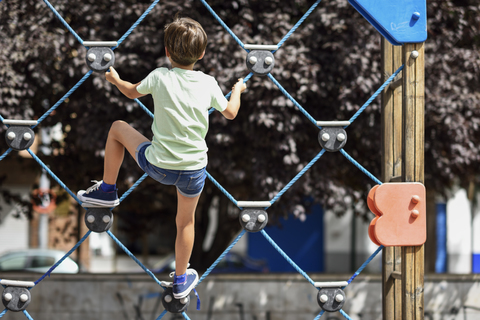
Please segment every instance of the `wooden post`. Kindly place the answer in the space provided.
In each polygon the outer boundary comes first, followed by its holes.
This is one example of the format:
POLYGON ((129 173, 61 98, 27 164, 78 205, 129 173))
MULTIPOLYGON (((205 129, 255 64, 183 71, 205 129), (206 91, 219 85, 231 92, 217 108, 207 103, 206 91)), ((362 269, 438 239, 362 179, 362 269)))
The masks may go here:
MULTIPOLYGON (((382 93, 382 181, 387 182, 401 181, 402 173, 402 148, 403 144, 402 109, 402 84, 398 87, 390 86, 382 93)), ((402 293, 401 280, 392 278, 392 272, 401 272, 401 247, 386 247, 382 252, 383 266, 382 276, 383 280, 383 319, 394 320, 402 320, 402 293)), ((402 47, 392 45, 382 37, 382 71, 385 81, 399 68, 403 65, 402 51, 402 47)), ((394 81, 398 80, 402 81, 402 73, 400 73, 394 81)))
MULTIPOLYGON (((403 85, 404 137, 405 141, 404 145, 403 170, 402 180, 408 182, 424 182, 424 111, 425 107, 424 98, 424 43, 417 44, 405 44, 403 47, 403 61, 405 66, 403 72, 404 81, 403 85)), ((404 299, 403 304, 403 319, 408 320, 417 320, 424 319, 424 245, 417 247, 406 247, 402 248, 402 290, 404 299)))
MULTIPOLYGON (((390 86, 383 92, 382 99, 382 178, 384 182, 424 182, 424 44, 406 44, 402 47, 391 45, 382 38, 382 49, 383 71, 385 78, 389 76, 403 64, 404 68, 401 74, 403 81, 397 81, 395 86, 390 86), (412 56, 413 51, 419 52, 417 57, 412 56)), ((383 282, 383 320, 424 320, 424 246, 419 247, 405 247, 401 248, 393 247, 385 248, 383 254, 383 270, 382 274, 383 282)))

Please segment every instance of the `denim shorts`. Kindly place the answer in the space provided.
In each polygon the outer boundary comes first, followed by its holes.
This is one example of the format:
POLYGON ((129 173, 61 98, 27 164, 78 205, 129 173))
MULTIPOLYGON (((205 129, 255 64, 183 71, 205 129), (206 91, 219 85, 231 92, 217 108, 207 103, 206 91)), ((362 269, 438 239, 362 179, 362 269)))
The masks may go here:
POLYGON ((206 175, 206 168, 195 170, 177 170, 163 169, 149 163, 145 156, 145 151, 148 146, 151 145, 151 142, 144 142, 139 145, 136 150, 136 160, 141 169, 155 180, 165 185, 175 185, 181 195, 192 198, 201 194, 205 183, 206 175))

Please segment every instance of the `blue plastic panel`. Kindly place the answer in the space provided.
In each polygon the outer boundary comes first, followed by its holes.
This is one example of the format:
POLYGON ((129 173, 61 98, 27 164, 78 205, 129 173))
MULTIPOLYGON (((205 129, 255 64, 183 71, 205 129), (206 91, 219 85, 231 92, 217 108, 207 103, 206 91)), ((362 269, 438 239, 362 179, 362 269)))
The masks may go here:
POLYGON ((417 43, 424 42, 427 38, 427 25, 426 0, 349 0, 350 4, 358 11, 393 45, 401 45, 405 43, 417 43))

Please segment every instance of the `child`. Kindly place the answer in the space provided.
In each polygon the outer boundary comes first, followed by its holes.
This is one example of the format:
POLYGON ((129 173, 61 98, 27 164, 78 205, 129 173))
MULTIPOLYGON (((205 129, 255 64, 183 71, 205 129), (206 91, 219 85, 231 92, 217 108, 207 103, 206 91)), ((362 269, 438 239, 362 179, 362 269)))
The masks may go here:
POLYGON ((128 98, 133 99, 151 94, 154 101, 154 119, 152 125, 153 137, 152 142, 124 121, 116 121, 111 125, 106 144, 105 151, 103 180, 86 190, 78 191, 78 198, 87 205, 111 207, 119 204, 116 186, 116 181, 124 156, 125 149, 135 158, 139 166, 152 178, 163 184, 176 186, 178 200, 176 220, 177 232, 175 247, 176 268, 174 277, 173 292, 176 299, 185 298, 198 283, 198 273, 193 269, 187 269, 194 242, 194 219, 196 207, 206 179, 207 151, 205 136, 208 130, 208 109, 212 107, 221 112, 226 118, 231 120, 235 118, 240 107, 240 97, 246 86, 241 78, 233 87, 231 97, 228 102, 215 79, 199 71, 193 71, 194 64, 204 56, 207 43, 207 35, 199 23, 189 18, 177 18, 171 23, 166 25, 164 39, 166 55, 171 63, 172 69, 158 68, 153 71, 143 80, 136 84, 122 80, 112 66, 106 74, 106 79, 114 85, 128 98))

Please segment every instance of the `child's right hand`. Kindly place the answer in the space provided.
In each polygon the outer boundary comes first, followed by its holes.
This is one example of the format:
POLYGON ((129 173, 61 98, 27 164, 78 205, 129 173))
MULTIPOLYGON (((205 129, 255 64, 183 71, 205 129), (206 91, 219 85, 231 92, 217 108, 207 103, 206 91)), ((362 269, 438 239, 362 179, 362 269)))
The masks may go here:
POLYGON ((115 85, 118 81, 119 80, 119 76, 116 70, 112 67, 111 68, 110 66, 109 71, 108 70, 105 74, 106 80, 115 85))
POLYGON ((239 78, 236 84, 232 87, 232 91, 239 90, 240 93, 243 93, 247 88, 246 84, 243 82, 243 78, 239 78))

